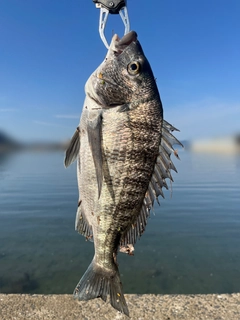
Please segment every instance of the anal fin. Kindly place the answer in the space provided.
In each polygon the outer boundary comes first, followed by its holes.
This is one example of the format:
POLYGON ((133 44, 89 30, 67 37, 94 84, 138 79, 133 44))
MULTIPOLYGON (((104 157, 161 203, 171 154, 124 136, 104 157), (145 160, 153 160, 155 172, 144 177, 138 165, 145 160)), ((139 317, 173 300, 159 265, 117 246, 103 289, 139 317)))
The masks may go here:
POLYGON ((76 215, 75 224, 75 230, 79 232, 82 235, 88 240, 93 241, 93 235, 92 228, 89 224, 88 220, 87 220, 82 206, 81 205, 82 201, 80 200, 78 204, 78 207, 76 215))

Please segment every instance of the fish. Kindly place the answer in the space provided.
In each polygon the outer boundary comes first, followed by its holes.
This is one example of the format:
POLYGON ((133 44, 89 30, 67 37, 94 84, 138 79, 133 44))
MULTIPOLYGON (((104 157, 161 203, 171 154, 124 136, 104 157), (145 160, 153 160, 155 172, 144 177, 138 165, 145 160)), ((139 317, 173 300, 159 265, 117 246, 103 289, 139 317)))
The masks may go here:
POLYGON ((79 198, 75 224, 75 229, 87 239, 94 242, 95 253, 92 261, 77 285, 73 294, 76 299, 83 301, 101 297, 105 302, 110 295, 110 302, 113 308, 129 316, 129 311, 124 295, 117 260, 118 251, 133 255, 135 243, 145 230, 148 218, 155 202, 160 195, 164 197, 162 188, 168 189, 166 179, 173 180, 170 170, 177 171, 171 159, 171 153, 178 155, 173 145, 177 144, 182 146, 181 142, 175 138, 172 131, 179 130, 163 119, 163 109, 155 78, 150 65, 144 53, 135 31, 131 31, 121 38, 114 34, 105 59, 91 75, 85 85, 85 99, 79 125, 74 134, 66 151, 64 164, 66 168, 77 159, 77 172, 79 192, 79 198))

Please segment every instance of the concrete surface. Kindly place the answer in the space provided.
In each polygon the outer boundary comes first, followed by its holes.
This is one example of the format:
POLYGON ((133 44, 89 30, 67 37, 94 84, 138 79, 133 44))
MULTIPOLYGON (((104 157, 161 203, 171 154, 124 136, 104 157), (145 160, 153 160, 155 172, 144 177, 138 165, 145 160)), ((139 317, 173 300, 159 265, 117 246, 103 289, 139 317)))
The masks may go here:
MULTIPOLYGON (((200 320, 204 319, 215 320, 240 320, 240 293, 235 294, 205 295, 125 295, 129 308, 131 319, 136 320, 173 320, 177 319, 192 320, 200 320)), ((96 299, 86 302, 79 302, 73 299, 71 295, 52 295, 0 294, 0 320, 20 320, 24 319, 45 320, 53 320, 57 319, 72 320, 92 320, 96 319, 101 320, 125 320, 129 318, 114 310, 109 303, 105 303, 100 299, 96 299)))

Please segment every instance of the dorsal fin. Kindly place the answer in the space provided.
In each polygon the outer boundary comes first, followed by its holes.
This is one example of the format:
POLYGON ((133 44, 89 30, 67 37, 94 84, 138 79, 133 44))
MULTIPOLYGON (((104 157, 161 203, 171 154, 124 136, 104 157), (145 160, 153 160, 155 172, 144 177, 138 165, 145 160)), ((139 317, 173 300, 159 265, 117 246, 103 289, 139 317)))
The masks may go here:
POLYGON ((65 157, 64 164, 66 168, 73 163, 76 159, 79 153, 80 147, 80 131, 78 126, 74 134, 66 151, 65 157))
MULTIPOLYGON (((169 178, 172 182, 173 181, 170 170, 177 171, 170 158, 172 152, 178 158, 179 158, 173 147, 174 144, 177 144, 183 147, 182 143, 173 136, 171 132, 174 131, 180 131, 174 127, 170 124, 164 120, 163 121, 162 134, 161 143, 159 147, 159 153, 150 182, 149 183, 148 189, 145 195, 140 213, 137 217, 135 222, 125 235, 123 235, 121 239, 120 246, 121 247, 127 247, 128 244, 134 245, 136 241, 143 233, 145 229, 147 224, 147 220, 153 207, 155 199, 159 204, 158 197, 160 195, 164 198, 162 187, 168 188, 165 178, 169 178)), ((122 252, 124 249, 122 248, 122 252)))

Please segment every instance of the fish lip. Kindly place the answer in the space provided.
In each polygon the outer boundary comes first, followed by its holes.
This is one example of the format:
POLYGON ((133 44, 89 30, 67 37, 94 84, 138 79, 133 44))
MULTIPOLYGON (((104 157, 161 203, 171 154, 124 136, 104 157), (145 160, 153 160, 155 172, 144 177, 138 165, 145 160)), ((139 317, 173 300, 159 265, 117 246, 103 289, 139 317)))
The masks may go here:
POLYGON ((137 34, 135 31, 131 31, 125 35, 121 38, 119 38, 117 34, 113 36, 112 41, 110 45, 110 50, 112 50, 113 51, 115 56, 118 56, 124 52, 132 42, 136 42, 137 40, 137 34))

